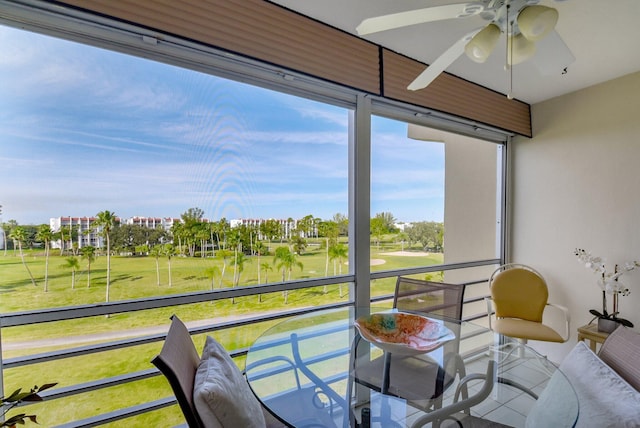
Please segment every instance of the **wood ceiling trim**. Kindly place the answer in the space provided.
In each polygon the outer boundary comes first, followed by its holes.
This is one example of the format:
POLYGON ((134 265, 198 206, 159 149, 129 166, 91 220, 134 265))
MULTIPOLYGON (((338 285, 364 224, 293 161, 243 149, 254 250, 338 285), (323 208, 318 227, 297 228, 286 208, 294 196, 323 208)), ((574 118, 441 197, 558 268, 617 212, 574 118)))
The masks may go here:
POLYGON ((426 65, 383 48, 381 58, 379 46, 264 0, 63 0, 62 3, 146 27, 160 32, 182 37, 289 69, 370 93, 440 111, 526 136, 532 137, 529 105, 457 77, 444 73, 423 91, 407 91, 406 86, 424 69, 426 65))
POLYGON ((514 100, 509 100, 506 96, 447 73, 443 73, 427 87, 418 91, 408 91, 407 87, 424 69, 426 65, 384 48, 382 59, 384 79, 383 86, 384 96, 390 98, 452 114, 527 136, 531 138, 531 127, 530 106, 520 101, 514 100))
POLYGON ((147 0, 65 0, 64 3, 160 31, 200 42, 219 48, 371 93, 380 93, 379 73, 379 51, 377 46, 336 29, 297 14, 273 4, 260 0, 147 0))
POLYGON ((383 71, 384 79, 383 86, 384 96, 390 98, 452 114, 531 137, 530 105, 517 100, 509 100, 506 96, 444 72, 426 88, 418 91, 410 91, 405 88, 423 71, 426 65, 386 49, 383 49, 383 71))

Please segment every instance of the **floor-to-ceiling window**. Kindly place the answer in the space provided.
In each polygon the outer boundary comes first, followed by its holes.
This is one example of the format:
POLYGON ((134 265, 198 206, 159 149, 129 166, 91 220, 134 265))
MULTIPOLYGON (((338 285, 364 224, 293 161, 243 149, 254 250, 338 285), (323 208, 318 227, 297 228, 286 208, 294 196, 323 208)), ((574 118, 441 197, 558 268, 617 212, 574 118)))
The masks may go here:
MULTIPOLYGON (((0 310, 4 314, 139 300, 137 310, 156 297, 203 294, 196 303, 14 327, 2 329, 5 389, 52 381, 67 389, 82 384, 88 391, 46 403, 35 410, 44 424, 58 424, 138 404, 169 394, 165 381, 158 377, 98 389, 93 383, 151 369, 149 362, 160 346, 157 340, 134 347, 115 345, 101 353, 85 353, 95 345, 160 334, 172 312, 197 325, 232 322, 240 317, 349 301, 352 282, 333 278, 353 274, 350 205, 354 197, 349 179, 355 103, 331 95, 321 81, 309 92, 283 87, 296 79, 286 73, 279 83, 246 84, 246 76, 228 76, 213 67, 182 66, 154 53, 130 55, 0 26, 0 44, 8 49, 0 63, 0 143, 3 229, 10 235, 7 254, 1 253, 0 310), (114 219, 110 227, 100 223, 107 212, 114 219), (110 228, 108 244, 104 229, 110 228)), ((492 153, 481 161, 472 150, 449 151, 448 141, 411 134, 412 122, 378 114, 371 116, 371 138, 358 144, 370 145, 372 163, 366 167, 371 179, 368 236, 357 237, 370 248, 370 271, 382 277, 371 282, 372 295, 389 293, 395 276, 407 269, 428 270, 419 275, 454 281, 442 264, 496 258, 500 144, 477 142, 492 153), (481 214, 483 221, 468 230, 477 232, 486 227, 481 238, 467 234, 468 241, 482 244, 480 252, 453 252, 453 235, 462 243, 466 225, 481 214), (465 194, 477 178, 453 160, 468 153, 467 161, 494 179, 465 194), (475 197, 493 205, 491 209, 480 208, 475 197), (454 171, 462 180, 452 188, 454 171)), ((245 348, 264 327, 264 323, 213 332, 230 349, 245 348)), ((139 417, 150 427, 181 419, 176 408, 139 417)), ((411 115, 412 106, 401 107, 411 115)))
MULTIPOLYGON (((25 311, 258 286, 266 291, 193 305, 180 310, 185 320, 222 321, 249 314, 347 301, 349 284, 334 284, 288 291, 268 292, 268 284, 348 274, 348 175, 349 109, 166 64, 7 27, 0 27, 0 45, 8 48, 0 69, 1 112, 0 117, 0 144, 3 220, 9 236, 8 253, 1 253, 0 312, 25 311), (100 218, 106 211, 112 215, 108 244, 100 218)), ((3 329, 5 358, 149 333, 168 320, 169 310, 159 310, 3 329)), ((147 366, 152 351, 130 350, 98 362, 90 356, 38 365, 5 370, 5 389, 54 381, 65 386, 125 373, 113 366, 132 361, 125 370, 147 366)), ((228 347, 247 346, 253 335, 241 329, 226 337, 228 347)), ((117 404, 118 390, 89 393, 91 400, 117 404)), ((55 412, 57 423, 66 418, 88 416, 88 409, 75 405, 75 415, 55 412)), ((155 384, 139 387, 138 399, 153 399, 155 384)))
MULTIPOLYGON (((396 273, 423 271, 416 276, 430 280, 456 282, 472 281, 486 275, 486 268, 461 268, 448 272, 446 266, 499 258, 500 248, 501 224, 503 145, 436 129, 397 118, 372 116, 371 156, 371 272, 390 271, 393 275, 376 279, 372 284, 372 295, 384 295, 392 291, 396 273), (446 267, 435 270, 424 267, 440 265, 446 267)), ((486 290, 476 292, 469 290, 468 295, 478 295, 486 290)))

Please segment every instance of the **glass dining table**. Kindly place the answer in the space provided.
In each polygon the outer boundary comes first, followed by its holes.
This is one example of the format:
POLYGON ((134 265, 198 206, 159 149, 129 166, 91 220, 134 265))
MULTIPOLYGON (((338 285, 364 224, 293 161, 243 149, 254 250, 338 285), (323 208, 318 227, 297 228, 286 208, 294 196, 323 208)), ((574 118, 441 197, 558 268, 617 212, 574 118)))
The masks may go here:
POLYGON ((424 315, 398 313, 393 310, 347 306, 308 313, 285 319, 262 333, 251 346, 246 357, 246 378, 253 392, 267 410, 287 426, 312 428, 321 427, 446 427, 450 426, 571 427, 576 423, 579 409, 578 400, 569 382, 555 366, 528 346, 501 338, 485 327, 473 323, 441 319, 424 315), (373 320, 384 327, 401 331, 400 337, 371 334, 373 320), (420 322, 419 331, 405 334, 400 321, 415 324, 415 320, 420 322), (544 392, 546 387, 553 384, 554 395, 544 392))

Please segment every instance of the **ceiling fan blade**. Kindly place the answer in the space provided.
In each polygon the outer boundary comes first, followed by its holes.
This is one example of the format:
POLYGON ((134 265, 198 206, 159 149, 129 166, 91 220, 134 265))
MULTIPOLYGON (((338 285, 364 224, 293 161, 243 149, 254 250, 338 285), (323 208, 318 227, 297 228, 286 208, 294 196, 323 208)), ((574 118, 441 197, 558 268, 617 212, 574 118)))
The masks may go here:
POLYGON ((364 20, 355 28, 359 35, 364 35, 388 30, 423 23, 469 16, 477 14, 485 10, 482 5, 475 3, 460 3, 426 8, 369 18, 364 20))
POLYGON ((537 42, 537 52, 532 59, 532 63, 539 70, 541 74, 546 76, 563 74, 569 65, 575 61, 575 58, 571 51, 560 36, 556 31, 552 31, 547 37, 537 42))
POLYGON ((479 32, 482 28, 473 31, 467 34, 457 41, 442 54, 417 77, 406 89, 414 91, 425 88, 430 84, 447 68, 464 53, 466 45, 472 37, 479 32))

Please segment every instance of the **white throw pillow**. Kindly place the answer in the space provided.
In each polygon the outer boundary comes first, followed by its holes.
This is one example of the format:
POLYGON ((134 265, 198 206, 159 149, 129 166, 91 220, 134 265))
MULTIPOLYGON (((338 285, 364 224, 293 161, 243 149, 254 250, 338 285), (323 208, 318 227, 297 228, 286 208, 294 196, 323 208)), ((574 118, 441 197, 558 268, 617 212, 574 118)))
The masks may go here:
MULTIPOLYGON (((608 366, 589 349, 584 342, 580 341, 567 356, 560 365, 560 371, 567 377, 576 393, 579 403, 579 415, 575 428, 640 428, 640 393, 608 366)), ((563 400, 566 400, 566 383, 560 381, 561 373, 553 375, 545 389, 540 396, 527 418, 526 428, 543 428, 549 426, 547 421, 552 421, 554 409, 561 409, 563 400)))
POLYGON ((193 396, 195 406, 205 427, 210 428, 262 428, 266 425, 261 405, 253 394, 242 374, 235 364, 226 350, 212 337, 207 337, 203 351, 202 358, 195 376, 193 396))

